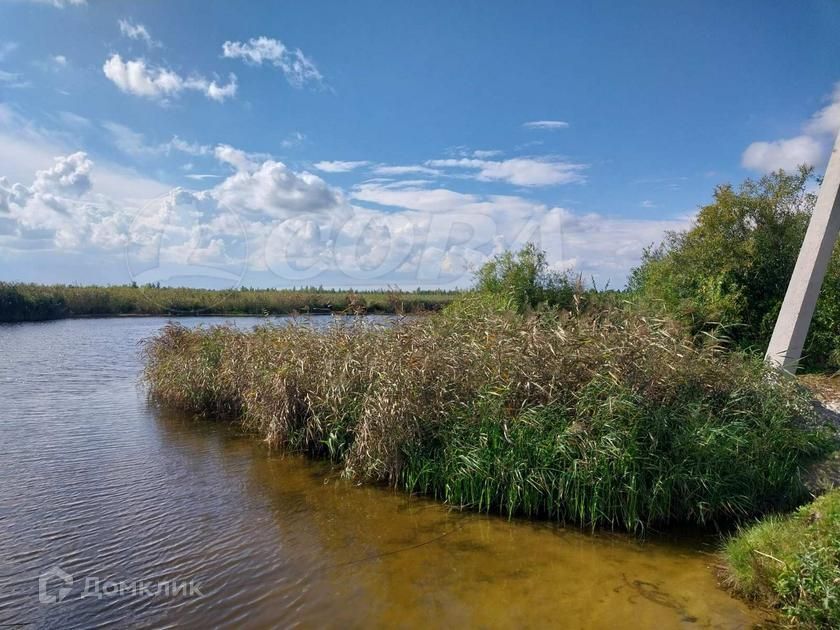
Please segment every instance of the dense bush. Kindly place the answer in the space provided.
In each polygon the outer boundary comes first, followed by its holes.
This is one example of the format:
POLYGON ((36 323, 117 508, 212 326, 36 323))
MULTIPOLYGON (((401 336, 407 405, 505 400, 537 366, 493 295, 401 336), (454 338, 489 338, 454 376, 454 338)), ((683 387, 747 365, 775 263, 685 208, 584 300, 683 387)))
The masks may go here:
MULTIPOLYGON (((669 233, 661 247, 645 250, 642 265, 632 272, 628 288, 647 303, 662 306, 667 312, 690 324, 695 331, 716 329, 720 324, 726 328, 726 333, 742 347, 750 347, 762 351, 766 348, 801 246, 815 199, 808 189, 811 170, 801 169, 798 173, 788 174, 780 171, 755 181, 748 180, 737 190, 727 184, 716 189, 713 202, 700 210, 693 228, 684 232, 669 233)), ((804 365, 815 368, 840 367, 840 245, 835 251, 822 291, 804 350, 804 365)))
POLYGON ((508 514, 531 514, 589 524, 602 524, 636 530, 655 522, 735 520, 802 500, 800 464, 826 446, 823 433, 807 426, 814 419, 808 396, 789 378, 767 372, 762 362, 739 353, 726 353, 712 343, 700 346, 673 325, 616 309, 598 316, 569 316, 558 312, 524 315, 478 306, 381 328, 341 319, 324 332, 299 324, 286 327, 264 326, 250 333, 226 327, 192 330, 172 325, 148 343, 145 377, 155 400, 197 412, 237 418, 276 447, 330 457, 353 479, 382 481, 438 496, 453 504, 508 514))
POLYGON ((840 490, 834 490, 786 517, 772 516, 740 532, 727 543, 724 552, 727 582, 741 594, 765 604, 777 607, 790 622, 800 627, 819 628, 840 628, 840 490))
POLYGON ((573 314, 598 313, 623 306, 627 301, 627 296, 622 292, 594 286, 586 286, 581 277, 574 278, 570 270, 560 271, 552 270, 548 264, 545 253, 532 243, 528 243, 521 250, 514 252, 507 251, 491 258, 475 272, 475 284, 472 290, 455 299, 445 308, 451 315, 458 311, 463 316, 476 311, 494 310, 500 312, 514 311, 521 314, 534 312, 561 311, 573 314))
POLYGON ((545 253, 530 242, 516 253, 507 251, 492 258, 479 268, 476 274, 476 282, 475 291, 489 300, 495 299, 500 306, 521 312, 547 306, 572 307, 576 287, 567 274, 550 270, 545 253))

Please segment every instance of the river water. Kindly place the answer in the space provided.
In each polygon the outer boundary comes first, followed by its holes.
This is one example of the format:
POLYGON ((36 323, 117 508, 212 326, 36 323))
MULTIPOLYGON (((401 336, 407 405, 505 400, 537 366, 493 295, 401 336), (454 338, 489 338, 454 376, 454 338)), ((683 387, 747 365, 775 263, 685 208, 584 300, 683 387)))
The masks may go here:
MULTIPOLYGON (((573 528, 451 511, 435 502, 376 487, 358 487, 338 479, 324 464, 271 452, 260 441, 220 422, 197 420, 148 405, 139 382, 138 341, 154 334, 167 320, 160 318, 115 318, 0 325, 0 623, 36 627, 319 627, 422 626, 616 628, 745 628, 761 620, 756 613, 718 588, 712 569, 715 539, 677 542, 655 537, 643 543, 622 535, 582 533, 573 528)), ((217 323, 223 320, 188 318, 185 325, 217 323)), ((240 318, 235 325, 247 327, 259 320, 240 318)))

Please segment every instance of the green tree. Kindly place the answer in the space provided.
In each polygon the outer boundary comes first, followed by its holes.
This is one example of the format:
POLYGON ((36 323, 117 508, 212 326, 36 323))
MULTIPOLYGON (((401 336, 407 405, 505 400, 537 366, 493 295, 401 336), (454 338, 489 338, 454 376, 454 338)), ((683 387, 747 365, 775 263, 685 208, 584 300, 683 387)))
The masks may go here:
POLYGON ((541 306, 571 306, 576 289, 567 274, 552 271, 546 260, 546 254, 533 243, 529 243, 517 252, 505 251, 486 262, 475 274, 476 291, 484 295, 503 300, 508 307, 520 311, 531 310, 541 306))
MULTIPOLYGON (((695 224, 690 230, 669 233, 660 247, 645 250, 641 265, 632 272, 628 288, 646 301, 654 301, 699 331, 725 325, 729 335, 741 346, 763 350, 768 342, 815 203, 815 196, 807 187, 813 176, 810 168, 801 167, 796 173, 776 172, 756 180, 746 180, 737 190, 728 184, 717 187, 712 203, 700 209, 695 224)), ((812 367, 836 366, 840 344, 840 250, 836 249, 821 295, 805 349, 805 363, 812 367)))

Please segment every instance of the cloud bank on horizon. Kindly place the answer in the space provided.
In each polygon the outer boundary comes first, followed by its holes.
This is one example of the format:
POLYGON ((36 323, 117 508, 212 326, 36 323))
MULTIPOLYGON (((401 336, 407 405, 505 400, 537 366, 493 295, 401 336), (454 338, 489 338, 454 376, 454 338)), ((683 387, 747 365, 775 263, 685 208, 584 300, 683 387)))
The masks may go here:
MULTIPOLYGON (((430 62, 431 51, 406 46, 389 49, 393 60, 373 53, 380 42, 363 42, 338 32, 327 38, 302 27, 282 36, 265 30, 266 16, 207 17, 214 29, 173 30, 179 16, 137 5, 108 6, 94 15, 85 0, 33 0, 0 7, 30 26, 13 33, 0 30, 0 244, 1 279, 49 282, 161 282, 170 284, 284 286, 467 286, 473 270, 491 255, 535 241, 546 250, 552 267, 620 288, 645 247, 661 240, 667 231, 685 229, 716 182, 805 164, 823 167, 840 124, 840 83, 825 97, 836 77, 814 79, 813 109, 803 118, 784 111, 773 125, 749 126, 721 152, 722 134, 707 147, 701 144, 710 129, 697 135, 697 155, 678 157, 690 148, 679 137, 639 135, 657 119, 638 122, 595 95, 525 82, 532 98, 475 98, 475 89, 451 78, 492 65, 514 85, 526 69, 482 49, 486 64, 460 63, 450 54, 459 39, 439 40, 441 65, 430 62), (743 133, 767 137, 780 129, 795 130, 774 140, 750 140, 743 133), (613 129, 629 129, 623 143, 613 129), (88 34, 84 45, 76 43, 79 31, 88 34), (39 29, 57 34, 50 40, 39 29)), ((536 69, 532 75, 550 81, 552 71, 536 69)), ((686 123, 673 122, 674 134, 686 134, 686 123)))
MULTIPOLYGON (((53 251, 74 252, 84 249, 103 258, 127 256, 132 280, 167 282, 188 277, 198 281, 241 277, 243 269, 268 274, 281 285, 320 283, 325 277, 356 286, 398 283, 408 286, 466 286, 472 270, 490 255, 536 240, 546 248, 556 269, 572 269, 589 261, 617 274, 631 262, 646 243, 658 240, 665 230, 684 228, 687 217, 663 220, 627 219, 579 213, 514 194, 460 193, 430 179, 370 176, 346 188, 332 185, 309 170, 295 170, 271 156, 250 153, 227 145, 201 146, 175 138, 159 145, 147 145, 140 134, 106 121, 102 128, 116 134, 125 152, 156 156, 174 152, 211 159, 228 172, 214 177, 213 186, 199 191, 180 187, 170 189, 137 180, 139 197, 129 198, 111 184, 113 177, 132 177, 109 163, 99 168, 84 151, 56 157, 50 166, 36 171, 32 183, 14 182, 0 176, 0 245, 8 252, 53 251)), ((12 111, 0 108, 0 118, 8 123, 0 129, 0 140, 25 145, 40 158, 60 149, 50 143, 50 133, 38 131, 12 111), (15 137, 14 128, 29 128, 26 138, 15 137)), ((371 176, 389 171, 387 166, 364 163, 330 162, 314 166, 327 173, 369 168, 371 176)), ((429 160, 440 168, 435 178, 463 177, 461 160, 429 160)), ((567 168, 550 162, 549 175, 522 170, 528 186, 551 185, 557 176, 550 168, 567 168)), ((472 165, 479 169, 468 176, 480 181, 488 164, 472 165)), ((505 159, 495 163, 505 177, 505 159)), ((400 177, 417 171, 397 170, 400 177)))

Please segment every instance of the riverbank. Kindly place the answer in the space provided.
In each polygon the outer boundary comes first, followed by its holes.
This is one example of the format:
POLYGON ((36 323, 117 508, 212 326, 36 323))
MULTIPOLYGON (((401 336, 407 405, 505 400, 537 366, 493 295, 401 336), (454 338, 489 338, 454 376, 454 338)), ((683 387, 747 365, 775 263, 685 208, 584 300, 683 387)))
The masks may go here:
MULTIPOLYGON (((810 492, 818 497, 790 514, 772 514, 753 524, 742 528, 725 543, 722 553, 722 579, 727 586, 741 597, 776 611, 787 624, 808 628, 840 627, 840 451, 835 451, 808 468, 805 474, 805 482, 810 492)), ((840 436, 840 378, 823 375, 809 374, 798 378, 813 393, 818 410, 840 436)))
POLYGON ((793 380, 768 371, 759 358, 723 350, 715 344, 698 345, 673 325, 619 309, 593 316, 544 313, 539 316, 470 308, 455 310, 386 329, 357 322, 339 322, 320 332, 300 324, 281 328, 267 325, 248 333, 225 327, 191 330, 172 325, 146 344, 146 378, 152 398, 162 404, 239 422, 277 448, 332 459, 348 478, 383 483, 434 496, 458 507, 642 532, 652 525, 687 522, 701 524, 729 522, 799 505, 807 496, 801 475, 808 462, 830 448, 830 436, 810 403, 810 396, 793 380))
POLYGON ((377 291, 325 290, 321 288, 281 289, 254 289, 246 288, 220 290, 150 286, 90 286, 42 285, 0 282, 0 322, 36 321, 83 317, 140 316, 249 316, 307 314, 354 313, 400 314, 440 310, 458 296, 458 292, 434 291, 377 291))
POLYGON ((786 516, 771 515, 758 523, 742 530, 726 543, 723 553, 725 562, 724 573, 725 583, 742 597, 777 610, 787 622, 798 627, 815 628, 840 628, 840 489, 835 489, 786 516))

